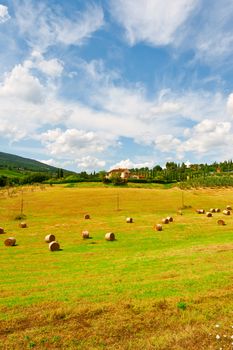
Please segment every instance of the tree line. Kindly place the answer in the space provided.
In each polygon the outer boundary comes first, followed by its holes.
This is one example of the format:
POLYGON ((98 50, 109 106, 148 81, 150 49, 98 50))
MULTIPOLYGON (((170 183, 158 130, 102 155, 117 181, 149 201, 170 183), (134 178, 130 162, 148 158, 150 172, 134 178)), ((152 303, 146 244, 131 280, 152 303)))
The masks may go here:
POLYGON ((129 169, 130 175, 128 179, 122 179, 119 172, 110 178, 106 177, 107 173, 104 169, 98 172, 87 173, 85 170, 79 173, 64 173, 63 169, 57 169, 57 173, 45 172, 32 172, 19 177, 3 175, 0 176, 0 187, 7 186, 40 183, 51 183, 49 184, 64 183, 91 182, 103 182, 107 184, 120 185, 128 184, 126 182, 147 183, 178 183, 184 187, 206 184, 227 185, 231 185, 233 177, 233 163, 231 159, 230 161, 216 162, 209 164, 191 164, 187 166, 185 163, 167 162, 163 168, 159 165, 156 165, 152 168, 145 167, 129 169))

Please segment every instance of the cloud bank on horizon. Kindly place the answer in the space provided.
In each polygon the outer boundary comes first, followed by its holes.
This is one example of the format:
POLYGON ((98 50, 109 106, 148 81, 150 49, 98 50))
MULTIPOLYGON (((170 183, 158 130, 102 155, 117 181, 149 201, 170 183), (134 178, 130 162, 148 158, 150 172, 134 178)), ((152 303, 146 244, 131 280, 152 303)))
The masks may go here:
POLYGON ((233 119, 233 67, 231 60, 233 49, 233 3, 229 0, 218 1, 192 0, 88 0, 84 2, 80 0, 40 0, 0 1, 0 122, 1 150, 46 162, 50 164, 77 171, 107 170, 115 166, 136 167, 164 165, 167 161, 201 163, 232 159, 233 119))

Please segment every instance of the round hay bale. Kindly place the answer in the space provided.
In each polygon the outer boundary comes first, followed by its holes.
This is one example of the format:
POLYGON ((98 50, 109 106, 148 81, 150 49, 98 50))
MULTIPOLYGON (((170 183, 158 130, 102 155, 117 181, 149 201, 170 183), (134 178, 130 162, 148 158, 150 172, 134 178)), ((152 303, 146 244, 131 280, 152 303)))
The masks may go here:
POLYGON ((168 224, 169 222, 168 218, 164 218, 163 220, 162 218, 162 223, 164 224, 168 224))
POLYGON ((0 228, 0 234, 4 234, 5 233, 3 228, 1 226, 0 228))
POLYGON ((55 241, 55 236, 52 234, 48 234, 50 235, 46 235, 45 238, 45 242, 48 243, 55 241))
POLYGON ((131 217, 127 217, 126 219, 126 223, 133 223, 133 218, 131 217))
POLYGON ((173 218, 169 216, 167 218, 169 222, 173 222, 173 218))
POLYGON ((106 233, 105 238, 107 241, 114 241, 115 239, 115 234, 112 232, 108 232, 110 233, 106 233))
POLYGON ((205 210, 203 209, 198 209, 195 211, 199 214, 204 214, 205 212, 205 210))
POLYGON ((4 242, 5 246, 15 246, 16 244, 16 239, 14 237, 11 237, 7 238, 4 242))
POLYGON ((218 225, 225 225, 225 221, 221 219, 220 218, 217 222, 218 225))
POLYGON ((52 251, 58 251, 60 248, 60 246, 58 242, 57 241, 53 241, 49 243, 49 250, 52 251))
POLYGON ((158 231, 162 231, 162 225, 160 224, 156 224, 155 227, 156 230, 158 231))
POLYGON ((84 219, 90 219, 90 215, 89 214, 85 214, 84 217, 84 219))
POLYGON ((21 222, 19 225, 20 228, 27 228, 27 226, 26 222, 21 222))
POLYGON ((226 210, 232 210, 232 207, 229 205, 227 205, 226 208, 226 210))
POLYGON ((210 208, 209 212, 214 213, 215 212, 215 208, 210 208))
POLYGON ((220 208, 215 208, 215 212, 217 213, 220 212, 220 208))
POLYGON ((89 237, 89 232, 87 230, 83 230, 82 233, 83 240, 84 239, 88 239, 89 237))
POLYGON ((223 212, 221 212, 225 215, 230 215, 230 210, 225 210, 227 209, 223 210, 223 212))
POLYGON ((206 215, 206 217, 212 217, 212 213, 211 212, 207 212, 206 215))
POLYGON ((182 210, 178 210, 177 213, 179 215, 183 215, 183 214, 182 210))

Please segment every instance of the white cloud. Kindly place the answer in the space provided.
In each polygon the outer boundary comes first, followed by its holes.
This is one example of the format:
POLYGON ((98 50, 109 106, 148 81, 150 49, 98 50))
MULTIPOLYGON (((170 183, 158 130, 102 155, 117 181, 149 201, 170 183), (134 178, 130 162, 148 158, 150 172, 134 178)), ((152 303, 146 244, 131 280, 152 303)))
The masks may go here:
POLYGON ((228 96, 227 105, 227 109, 230 115, 233 117, 233 93, 232 93, 228 96))
POLYGON ((36 104, 41 103, 44 99, 43 87, 40 82, 39 79, 29 73, 28 69, 23 66, 19 64, 19 65, 15 66, 11 72, 6 76, 4 81, 2 85, 0 85, 0 98, 5 97, 9 99, 18 99, 26 101, 32 103, 36 104))
POLYGON ((62 157, 73 158, 79 155, 86 155, 99 153, 100 154, 106 150, 110 145, 109 139, 106 139, 102 133, 96 133, 92 131, 88 131, 73 129, 68 129, 64 131, 58 129, 49 130, 41 135, 40 138, 42 142, 46 147, 51 155, 54 155, 58 157, 62 157))
POLYGON ((0 24, 5 22, 9 20, 10 18, 10 16, 8 12, 8 7, 4 5, 0 4, 0 24))
POLYGON ((59 60, 56 58, 50 59, 48 60, 44 59, 43 55, 39 52, 37 51, 33 51, 31 56, 32 60, 33 61, 29 61, 29 65, 31 62, 31 67, 35 67, 36 68, 48 76, 55 77, 61 76, 64 66, 63 62, 59 60))
POLYGON ((145 167, 152 168, 154 166, 154 162, 150 161, 143 162, 137 163, 139 162, 133 162, 133 161, 129 159, 124 159, 126 160, 120 160, 122 161, 118 162, 111 166, 111 168, 109 170, 113 169, 122 168, 130 169, 135 168, 141 168, 145 167))
POLYGON ((170 134, 164 134, 156 137, 155 140, 154 145, 155 143, 156 148, 163 152, 173 152, 181 145, 181 141, 177 138, 170 134))
POLYGON ((84 157, 75 159, 75 163, 78 169, 82 169, 91 171, 92 170, 100 169, 104 169, 106 162, 95 157, 91 156, 86 156, 84 157))
POLYGON ((48 47, 59 44, 70 45, 80 45, 96 31, 102 27, 104 23, 104 17, 102 8, 94 4, 87 6, 83 12, 77 12, 72 14, 72 18, 66 17, 65 13, 62 13, 62 9, 57 7, 48 7, 45 1, 35 2, 28 0, 23 0, 20 4, 15 1, 16 14, 16 18, 20 31, 24 36, 32 48, 42 51, 46 51, 48 47))
POLYGON ((153 46, 166 45, 172 43, 175 38, 176 32, 187 19, 198 4, 198 0, 151 0, 119 0, 117 1, 111 0, 111 4, 110 9, 113 16, 125 29, 127 41, 132 45, 136 44, 138 42, 146 42, 153 46))
MULTIPOLYGON (((197 56, 202 60, 210 64, 222 64, 223 60, 224 60, 232 54, 233 37, 232 26, 233 9, 233 5, 232 1, 226 0, 220 1, 213 1, 206 5, 203 1, 203 6, 200 13, 198 22, 199 30, 196 32, 196 28, 192 28, 192 34, 194 34, 192 44, 197 52, 197 56)), ((189 38, 186 39, 189 41, 189 38)))
POLYGON ((209 120, 204 120, 196 125, 190 132, 191 136, 184 142, 178 147, 178 151, 185 152, 192 152, 199 155, 215 153, 217 155, 223 154, 226 150, 230 149, 233 135, 231 122, 224 122, 209 120))
POLYGON ((72 159, 72 160, 61 161, 61 160, 50 158, 52 159, 43 160, 39 160, 40 162, 53 166, 60 168, 64 168, 65 169, 71 167, 76 171, 88 171, 101 170, 105 168, 106 163, 105 161, 92 156, 84 156, 84 157, 72 159))

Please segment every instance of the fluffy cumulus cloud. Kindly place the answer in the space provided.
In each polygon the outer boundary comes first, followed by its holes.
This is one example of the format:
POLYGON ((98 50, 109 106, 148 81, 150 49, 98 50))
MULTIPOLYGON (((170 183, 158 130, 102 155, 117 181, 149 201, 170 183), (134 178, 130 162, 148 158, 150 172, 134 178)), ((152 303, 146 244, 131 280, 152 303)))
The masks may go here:
POLYGON ((109 170, 117 168, 125 168, 129 169, 136 168, 141 168, 145 167, 152 168, 154 166, 154 162, 153 161, 139 162, 135 162, 129 159, 124 159, 126 160, 121 160, 121 161, 114 164, 113 164, 109 170))
POLYGON ((175 37, 176 32, 187 19, 195 8, 198 3, 198 0, 166 0, 162 1, 158 0, 119 0, 117 1, 111 0, 111 4, 110 9, 113 16, 124 28, 128 42, 133 45, 140 41, 148 43, 151 45, 166 45, 172 43, 175 37))
POLYGON ((8 7, 4 5, 0 4, 0 24, 5 22, 9 20, 10 18, 10 16, 8 12, 8 7))
POLYGON ((27 41, 31 47, 45 51, 51 46, 60 44, 67 45, 80 45, 96 31, 102 27, 104 23, 104 16, 102 8, 94 4, 87 6, 85 11, 72 13, 72 17, 67 17, 62 11, 60 7, 50 7, 46 1, 37 2, 30 0, 24 0, 19 3, 15 2, 16 12, 16 20, 21 33, 27 41))
POLYGON ((40 82, 38 78, 30 74, 27 68, 20 64, 15 66, 12 71, 8 74, 6 76, 2 86, 0 86, 0 98, 5 98, 12 100, 20 99, 18 100, 36 104, 42 102, 44 98, 43 87, 40 82))
POLYGON ((86 157, 82 158, 88 160, 89 158, 84 155, 91 154, 100 154, 106 150, 110 145, 108 139, 104 138, 103 134, 91 131, 87 131, 75 129, 66 129, 65 131, 58 129, 49 130, 46 132, 41 134, 40 138, 42 142, 47 148, 50 154, 62 157, 73 158, 82 155, 86 157))
POLYGON ((193 152, 200 155, 207 154, 219 154, 219 156, 223 156, 224 152, 230 149, 231 145, 231 141, 233 136, 232 126, 230 122, 225 121, 225 122, 209 120, 207 119, 199 123, 191 130, 189 130, 190 137, 181 145, 179 147, 179 151, 188 152, 193 152))

